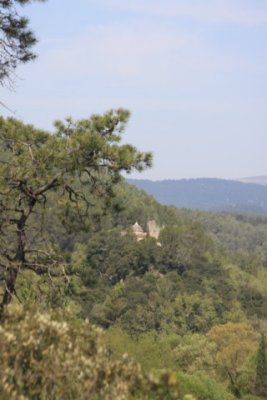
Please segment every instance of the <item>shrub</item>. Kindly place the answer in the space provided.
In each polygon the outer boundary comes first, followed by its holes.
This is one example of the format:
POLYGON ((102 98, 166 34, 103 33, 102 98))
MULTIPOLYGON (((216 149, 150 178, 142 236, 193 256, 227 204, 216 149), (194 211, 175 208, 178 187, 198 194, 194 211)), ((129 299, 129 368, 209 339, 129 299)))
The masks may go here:
POLYGON ((112 360, 109 356, 108 351, 101 345, 101 330, 88 322, 74 320, 68 311, 53 311, 46 313, 30 310, 25 310, 20 306, 10 305, 6 311, 4 321, 0 327, 0 383, 0 399, 21 400, 56 400, 60 399, 69 400, 79 399, 108 400, 138 399, 157 400, 181 400, 182 396, 174 373, 162 372, 157 375, 143 375, 140 365, 132 361, 125 355, 118 360, 112 360))

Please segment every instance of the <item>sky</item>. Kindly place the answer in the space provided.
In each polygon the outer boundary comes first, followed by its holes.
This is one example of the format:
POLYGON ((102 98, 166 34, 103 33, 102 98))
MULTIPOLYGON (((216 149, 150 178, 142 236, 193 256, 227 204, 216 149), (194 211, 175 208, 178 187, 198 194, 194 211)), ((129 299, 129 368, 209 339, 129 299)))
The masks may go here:
MULTIPOLYGON (((18 78, 14 89, 1 88, 1 100, 16 113, 17 118, 38 127, 53 131, 53 121, 70 116, 76 119, 86 118, 93 114, 121 107, 129 109, 132 115, 126 131, 123 136, 123 143, 130 143, 143 151, 151 151, 154 156, 154 166, 141 174, 131 174, 132 178, 159 180, 204 177, 214 177, 230 179, 267 174, 267 0, 67 0, 49 0, 45 3, 33 3, 18 11, 28 17, 39 41, 35 49, 38 55, 37 60, 17 69, 18 78)), ((2 108, 1 113, 5 116, 14 116, 2 108)))

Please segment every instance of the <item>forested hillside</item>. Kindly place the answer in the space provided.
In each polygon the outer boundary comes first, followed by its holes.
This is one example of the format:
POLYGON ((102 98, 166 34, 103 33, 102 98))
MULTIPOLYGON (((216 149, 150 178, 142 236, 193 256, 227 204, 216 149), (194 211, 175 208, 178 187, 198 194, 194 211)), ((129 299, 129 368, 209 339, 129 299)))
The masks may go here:
POLYGON ((128 182, 143 190, 147 193, 154 196, 155 199, 163 204, 170 205, 174 205, 180 208, 189 208, 207 211, 212 211, 241 212, 257 214, 267 214, 267 190, 266 186, 257 184, 258 182, 253 183, 253 179, 247 183, 230 180, 203 178, 197 179, 189 179, 173 180, 153 181, 138 179, 129 179, 128 182))
MULTIPOLYGON (((1 352, 1 379, 5 384, 0 391, 2 397, 14 393, 13 398, 77 398, 200 399, 266 399, 266 381, 267 373, 265 336, 267 332, 267 218, 259 216, 213 214, 161 205, 148 195, 115 176, 107 179, 96 168, 89 180, 80 180, 79 172, 70 178, 71 168, 76 168, 76 164, 65 163, 65 156, 57 158, 61 140, 71 150, 71 141, 76 144, 83 130, 98 127, 101 120, 92 118, 94 125, 74 125, 69 139, 61 134, 55 139, 42 132, 30 133, 39 140, 31 149, 21 143, 24 134, 29 135, 30 129, 14 121, 2 122, 2 140, 6 139, 9 131, 19 132, 20 138, 12 136, 13 146, 6 142, 8 152, 2 153, 2 188, 6 187, 2 203, 2 250, 1 261, 2 293, 5 299, 10 276, 17 271, 13 292, 8 293, 11 305, 3 303, 1 352), (24 157, 25 174, 32 162, 48 162, 41 149, 43 144, 53 139, 56 153, 50 152, 50 167, 29 175, 26 181, 20 181, 20 163, 12 164, 12 157, 24 157), (18 252, 9 238, 18 235, 20 246, 25 244, 13 226, 20 223, 19 215, 27 216, 33 195, 37 196, 36 212, 32 212, 24 228, 27 232, 23 258, 12 261, 12 252, 18 252), (63 168, 65 179, 70 179, 70 187, 61 179, 55 187, 48 187, 47 174, 54 174, 57 168, 63 168), (138 243, 131 226, 137 221, 149 235, 138 243), (157 239, 150 236, 147 225, 150 220, 161 230, 157 239), (4 202, 6 194, 10 204, 19 204, 13 209, 4 202), (63 374, 69 377, 67 384, 60 377, 60 368, 63 374), (40 189, 47 189, 46 197, 39 195, 40 189), (101 335, 97 327, 104 329, 101 335)), ((129 168, 130 164, 123 158, 116 168, 129 168)), ((108 114, 104 118, 109 124, 116 115, 108 114)), ((137 153, 137 159, 136 167, 145 158, 137 153)), ((58 125, 59 132, 64 132, 65 126, 58 125)), ((115 146, 114 157, 118 154, 115 146)))
MULTIPOLYGON (((128 180, 122 177, 152 167, 152 155, 124 142, 123 137, 130 115, 128 110, 119 108, 78 120, 70 118, 56 121, 52 130, 39 129, 13 118, 0 117, 0 400, 267 400, 267 187, 230 181, 207 179, 155 182, 128 180)), ((229 161, 228 172, 240 157, 240 167, 254 164, 263 150, 264 118, 252 110, 262 112, 260 107, 254 107, 259 96, 255 83, 263 81, 262 59, 252 65, 264 43, 253 47, 253 55, 238 52, 240 48, 249 49, 254 40, 264 37, 264 10, 227 5, 223 8, 198 4, 197 8, 181 2, 128 2, 93 2, 66 2, 63 9, 50 3, 47 13, 39 14, 33 5, 31 17, 44 35, 44 65, 28 72, 30 85, 7 105, 2 94, 0 106, 9 115, 22 115, 45 127, 58 111, 79 115, 92 106, 101 109, 111 101, 128 101, 138 112, 142 122, 131 129, 139 134, 143 145, 154 143, 170 163, 171 172, 180 165, 214 168, 216 163, 229 161), (250 39, 243 41, 245 31, 234 34, 234 24, 249 33, 250 39), (243 139, 251 131, 252 141, 243 139), (174 153, 170 152, 169 142, 173 144, 174 153), (251 148, 259 142, 261 149, 251 148), (181 162, 173 166, 174 157, 181 162), (222 68, 225 59, 228 68, 222 68)), ((18 66, 37 58, 33 48, 38 40, 22 7, 35 2, 30 0, 5 0, 0 2, 0 88, 16 88, 18 66)), ((258 177, 252 182, 266 183, 266 177, 258 177)))

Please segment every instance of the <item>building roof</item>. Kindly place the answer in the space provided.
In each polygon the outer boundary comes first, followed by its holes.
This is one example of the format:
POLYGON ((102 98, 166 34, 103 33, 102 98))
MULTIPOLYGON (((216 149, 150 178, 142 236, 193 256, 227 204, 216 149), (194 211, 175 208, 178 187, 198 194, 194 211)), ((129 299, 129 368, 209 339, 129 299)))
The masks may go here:
POLYGON ((134 225, 133 224, 132 228, 134 232, 139 232, 143 233, 144 232, 142 228, 138 223, 137 220, 134 225))

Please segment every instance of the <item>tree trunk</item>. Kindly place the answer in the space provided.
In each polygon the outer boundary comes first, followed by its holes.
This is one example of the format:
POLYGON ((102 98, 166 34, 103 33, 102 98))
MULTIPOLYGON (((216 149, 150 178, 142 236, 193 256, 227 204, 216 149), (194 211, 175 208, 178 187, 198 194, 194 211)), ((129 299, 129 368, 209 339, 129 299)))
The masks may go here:
POLYGON ((227 373, 229 377, 230 381, 230 387, 232 392, 237 398, 241 398, 241 394, 239 389, 236 384, 234 379, 233 378, 233 377, 229 370, 227 368, 227 373))
POLYGON ((16 253, 12 262, 8 269, 7 274, 8 274, 5 283, 5 289, 2 301, 0 305, 0 322, 3 318, 4 308, 11 303, 13 295, 15 294, 15 287, 18 274, 20 269, 24 266, 25 262, 26 233, 25 232, 26 227, 26 223, 31 213, 36 202, 36 201, 33 197, 29 203, 28 207, 22 214, 20 218, 16 221, 17 229, 17 244, 16 253))
POLYGON ((13 267, 11 266, 8 272, 8 276, 6 281, 6 285, 2 302, 0 306, 0 320, 2 319, 4 308, 11 302, 13 295, 15 291, 15 285, 18 273, 18 267, 13 267))

